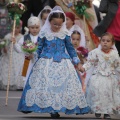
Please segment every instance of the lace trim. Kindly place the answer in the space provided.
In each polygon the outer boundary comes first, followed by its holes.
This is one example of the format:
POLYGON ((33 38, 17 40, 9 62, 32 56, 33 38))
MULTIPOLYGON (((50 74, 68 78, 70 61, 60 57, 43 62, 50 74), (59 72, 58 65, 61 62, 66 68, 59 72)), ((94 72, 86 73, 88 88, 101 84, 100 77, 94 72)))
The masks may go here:
POLYGON ((82 91, 82 88, 79 80, 73 65, 72 65, 71 61, 67 59, 63 60, 59 63, 55 62, 54 63, 52 59, 46 59, 40 58, 42 59, 39 59, 33 68, 33 72, 30 77, 29 82, 30 88, 32 89, 27 90, 26 95, 25 101, 27 106, 32 106, 35 104, 41 108, 46 108, 50 106, 54 109, 57 110, 59 110, 64 107, 68 109, 73 109, 77 106, 79 106, 81 108, 87 107, 87 105, 84 94, 82 91))
POLYGON ((54 39, 56 37, 62 39, 63 39, 67 36, 66 35, 70 36, 70 35, 69 31, 65 31, 55 32, 50 32, 46 31, 48 32, 44 31, 41 31, 40 34, 40 38, 46 37, 47 40, 50 41, 54 39))

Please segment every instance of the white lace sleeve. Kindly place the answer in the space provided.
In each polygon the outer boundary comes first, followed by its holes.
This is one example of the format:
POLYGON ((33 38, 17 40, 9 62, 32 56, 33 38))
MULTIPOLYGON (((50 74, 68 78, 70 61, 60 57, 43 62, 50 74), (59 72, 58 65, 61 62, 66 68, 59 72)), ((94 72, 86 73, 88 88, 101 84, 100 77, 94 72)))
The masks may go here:
POLYGON ((118 73, 120 73, 120 58, 118 54, 118 52, 115 52, 114 54, 116 59, 115 60, 115 68, 118 73))
POLYGON ((79 62, 80 64, 80 59, 77 57, 73 57, 73 62, 76 66, 79 62))
POLYGON ((93 51, 89 52, 88 56, 88 60, 87 61, 83 66, 85 68, 85 72, 86 71, 91 68, 94 64, 96 60, 96 57, 95 50, 91 50, 93 51))
POLYGON ((5 35, 4 39, 6 42, 6 47, 10 45, 11 39, 11 33, 7 33, 9 34, 5 35))
POLYGON ((21 47, 24 41, 24 37, 22 37, 19 41, 14 44, 14 49, 17 51, 15 52, 21 53, 22 51, 21 47))

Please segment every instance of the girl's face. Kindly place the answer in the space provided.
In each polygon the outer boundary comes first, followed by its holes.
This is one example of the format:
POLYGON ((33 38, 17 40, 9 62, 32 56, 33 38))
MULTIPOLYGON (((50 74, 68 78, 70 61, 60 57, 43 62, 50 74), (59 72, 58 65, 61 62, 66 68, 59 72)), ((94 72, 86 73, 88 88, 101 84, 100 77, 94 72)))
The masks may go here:
POLYGON ((107 51, 109 51, 113 45, 113 44, 112 40, 110 36, 106 35, 107 36, 103 36, 101 39, 101 43, 100 41, 102 49, 102 50, 107 51))
POLYGON ((21 26, 19 25, 18 24, 15 28, 15 35, 18 35, 19 34, 21 30, 21 26))
POLYGON ((51 30, 54 32, 58 32, 62 26, 63 23, 63 19, 61 18, 53 18, 50 22, 51 26, 51 30))
POLYGON ((68 17, 66 17, 66 26, 68 30, 73 26, 74 22, 68 17))
POLYGON ((49 13, 44 13, 42 16, 41 20, 42 20, 44 26, 44 24, 47 18, 48 14, 49 13))
POLYGON ((72 34, 71 39, 72 39, 72 43, 75 49, 77 49, 80 45, 80 35, 78 34, 72 34))
POLYGON ((40 29, 40 25, 31 25, 33 26, 29 26, 29 30, 32 35, 35 36, 39 34, 40 29))

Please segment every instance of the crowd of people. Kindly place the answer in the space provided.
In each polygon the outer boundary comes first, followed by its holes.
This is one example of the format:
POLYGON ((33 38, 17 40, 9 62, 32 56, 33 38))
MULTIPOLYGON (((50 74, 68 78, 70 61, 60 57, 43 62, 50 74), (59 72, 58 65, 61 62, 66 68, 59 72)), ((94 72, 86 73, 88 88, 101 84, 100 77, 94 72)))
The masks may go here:
MULTIPOLYGON (((87 46, 87 42, 89 39, 84 30, 75 22, 76 18, 75 14, 72 12, 66 12, 59 6, 55 5, 55 0, 53 5, 44 3, 44 7, 37 12, 37 14, 29 15, 26 25, 26 18, 22 18, 20 23, 16 25, 15 32, 15 37, 12 37, 12 32, 7 34, 4 38, 7 43, 5 47, 1 49, 2 54, 0 57, 0 90, 6 90, 8 77, 8 72, 10 53, 10 47, 13 42, 12 68, 11 71, 10 90, 23 90, 22 95, 17 110, 24 113, 29 113, 33 112, 40 113, 49 113, 52 118, 59 118, 61 112, 67 114, 74 114, 78 115, 83 114, 94 113, 96 117, 100 117, 103 113, 105 119, 110 119, 110 114, 120 114, 120 56, 119 37, 120 37, 119 30, 120 26, 119 22, 120 6, 120 0, 101 0, 99 10, 102 12, 106 12, 106 16, 98 22, 98 24, 93 30, 93 34, 99 37, 99 45, 92 50, 87 46), (23 44, 28 40, 33 43, 37 44, 38 46, 36 50, 30 54, 24 52, 22 48, 23 44), (25 66, 25 60, 29 60, 28 68, 25 77, 22 76, 23 69, 25 66), (27 32, 23 35, 21 30, 23 26, 27 27, 27 32)), ((31 10, 35 9, 33 5, 31 10)), ((24 14, 28 14, 29 10, 24 14)), ((34 5, 32 2, 29 4, 34 5)))

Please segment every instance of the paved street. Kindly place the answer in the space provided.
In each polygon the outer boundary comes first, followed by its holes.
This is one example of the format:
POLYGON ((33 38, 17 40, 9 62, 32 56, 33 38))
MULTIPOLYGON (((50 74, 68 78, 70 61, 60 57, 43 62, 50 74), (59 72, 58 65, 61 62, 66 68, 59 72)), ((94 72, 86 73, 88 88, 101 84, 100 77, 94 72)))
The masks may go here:
MULTIPOLYGON (((18 91, 10 91, 9 94, 8 104, 6 107, 5 104, 6 91, 0 91, 0 120, 52 120, 52 119, 49 114, 32 113, 28 114, 24 114, 20 112, 17 111, 17 106, 22 92, 18 91)), ((69 115, 69 116, 62 113, 60 115, 62 116, 58 119, 67 120, 79 120, 77 119, 84 120, 99 120, 101 119, 96 119, 94 115, 90 114, 84 115, 69 115)), ((111 116, 113 120, 120 120, 120 115, 118 116, 111 116)))

